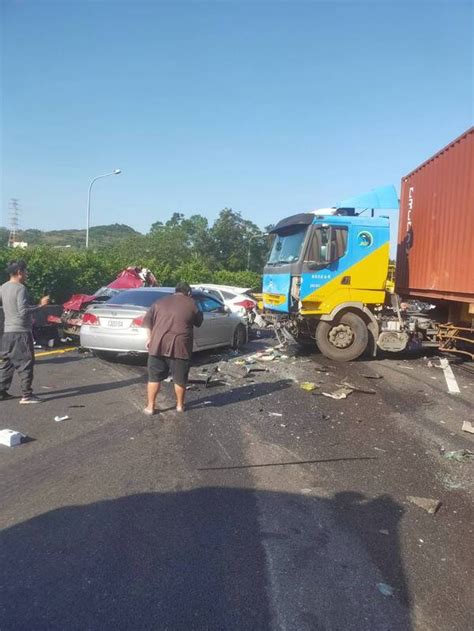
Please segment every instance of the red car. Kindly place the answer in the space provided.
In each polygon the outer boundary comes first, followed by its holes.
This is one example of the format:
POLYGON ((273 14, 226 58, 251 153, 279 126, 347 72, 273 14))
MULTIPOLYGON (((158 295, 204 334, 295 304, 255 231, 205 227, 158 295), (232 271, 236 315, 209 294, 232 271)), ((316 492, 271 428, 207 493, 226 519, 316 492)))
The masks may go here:
POLYGON ((119 274, 109 285, 102 287, 92 295, 80 294, 74 294, 68 301, 63 304, 63 312, 61 316, 49 315, 47 318, 48 323, 58 325, 63 331, 64 335, 75 337, 79 336, 83 316, 85 311, 88 306, 94 303, 106 302, 118 293, 127 289, 158 286, 158 282, 149 269, 137 267, 128 267, 119 274))

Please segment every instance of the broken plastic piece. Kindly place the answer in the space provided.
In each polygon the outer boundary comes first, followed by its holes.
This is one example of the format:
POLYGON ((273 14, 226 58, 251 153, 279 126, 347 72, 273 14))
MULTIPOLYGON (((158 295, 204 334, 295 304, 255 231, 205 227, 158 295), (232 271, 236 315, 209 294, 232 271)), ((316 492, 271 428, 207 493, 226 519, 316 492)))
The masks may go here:
POLYGON ((464 421, 462 427, 462 431, 474 434, 474 425, 470 422, 468 421, 464 421))
POLYGON ((413 496, 407 496, 407 499, 412 503, 418 506, 423 509, 427 512, 431 514, 435 514, 441 505, 441 501, 436 499, 419 497, 413 496))
POLYGON ((318 387, 317 384, 316 384, 312 382, 304 382, 300 384, 300 388, 307 391, 312 391, 316 389, 318 387))
POLYGON ((385 596, 392 596, 394 593, 394 588, 389 585, 385 583, 377 583, 377 587, 381 593, 385 596))
POLYGON ((56 416, 54 417, 54 421, 59 422, 67 420, 68 420, 71 418, 67 415, 63 415, 65 416, 56 416))
POLYGON ((341 385, 350 389, 351 390, 363 393, 370 394, 375 394, 376 392, 374 389, 361 387, 354 385, 348 382, 342 382, 341 385))
POLYGON ((331 392, 322 392, 323 396, 338 400, 345 399, 354 391, 351 388, 343 387, 331 392))
POLYGON ((269 412, 269 416, 281 417, 284 415, 281 413, 273 412, 269 412))
POLYGON ((316 362, 314 362, 313 365, 314 369, 319 372, 327 373, 330 372, 331 369, 327 366, 326 365, 322 365, 316 362))

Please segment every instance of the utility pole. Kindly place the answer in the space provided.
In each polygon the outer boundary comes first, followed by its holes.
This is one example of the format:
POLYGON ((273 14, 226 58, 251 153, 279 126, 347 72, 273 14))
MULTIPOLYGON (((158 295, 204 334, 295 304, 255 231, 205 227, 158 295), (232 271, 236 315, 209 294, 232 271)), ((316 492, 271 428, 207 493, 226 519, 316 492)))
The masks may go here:
POLYGON ((20 214, 19 199, 13 197, 10 202, 9 213, 10 230, 9 234, 8 243, 8 247, 14 247, 14 245, 17 240, 17 234, 19 227, 19 218, 20 214))

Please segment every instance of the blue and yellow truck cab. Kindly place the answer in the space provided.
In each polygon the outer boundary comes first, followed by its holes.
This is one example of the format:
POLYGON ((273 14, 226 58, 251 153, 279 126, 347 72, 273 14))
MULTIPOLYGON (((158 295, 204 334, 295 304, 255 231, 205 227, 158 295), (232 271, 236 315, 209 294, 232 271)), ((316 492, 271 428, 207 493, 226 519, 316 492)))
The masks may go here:
POLYGON ((389 218, 357 215, 354 208, 345 207, 295 215, 279 222, 273 229, 274 241, 264 272, 263 281, 263 300, 265 311, 278 326, 302 343, 316 343, 323 354, 332 359, 346 361, 354 359, 364 353, 371 338, 375 346, 379 337, 379 321, 373 309, 385 303, 387 292, 387 278, 389 266, 389 218))

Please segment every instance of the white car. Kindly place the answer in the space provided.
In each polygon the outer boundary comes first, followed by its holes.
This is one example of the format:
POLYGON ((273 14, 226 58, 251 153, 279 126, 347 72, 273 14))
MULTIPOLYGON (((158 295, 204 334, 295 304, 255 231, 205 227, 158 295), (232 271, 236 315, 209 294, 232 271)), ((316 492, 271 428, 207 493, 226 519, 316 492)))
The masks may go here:
POLYGON ((258 304, 248 293, 251 289, 247 288, 213 284, 197 284, 191 286, 195 289, 208 294, 213 297, 222 302, 234 313, 245 319, 247 323, 254 318, 251 317, 258 304))
MULTIPOLYGON (((160 287, 131 289, 119 293, 109 301, 105 303, 92 304, 85 312, 80 331, 80 342, 82 347, 95 351, 97 355, 107 358, 112 358, 120 353, 146 354, 148 334, 142 323, 149 306, 174 292, 174 288, 160 287)), ((237 350, 247 342, 247 328, 241 317, 231 312, 223 303, 204 293, 194 290, 192 296, 203 315, 203 324, 194 330, 194 352, 224 346, 230 346, 237 350)))

